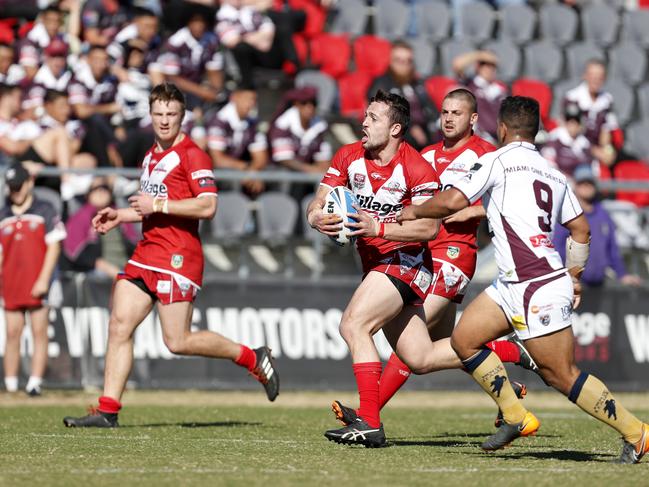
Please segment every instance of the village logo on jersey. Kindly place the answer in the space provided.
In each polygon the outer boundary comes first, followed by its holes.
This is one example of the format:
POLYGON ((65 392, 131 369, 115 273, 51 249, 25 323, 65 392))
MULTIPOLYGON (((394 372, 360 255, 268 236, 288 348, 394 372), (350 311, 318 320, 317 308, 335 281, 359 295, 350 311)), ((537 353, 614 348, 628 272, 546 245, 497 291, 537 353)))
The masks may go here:
POLYGON ((182 255, 176 254, 172 254, 171 259, 171 266, 175 269, 180 269, 183 265, 183 263, 184 259, 182 255))
POLYGON ((540 247, 551 248, 555 248, 552 242, 547 236, 543 234, 533 236, 529 237, 529 239, 533 247, 537 248, 540 247))
POLYGON ((448 246, 447 249, 446 255, 451 259, 457 259, 460 254, 460 248, 455 246, 448 246))
POLYGON ((364 187, 365 181, 366 178, 364 174, 360 173, 355 173, 354 176, 352 184, 355 189, 359 190, 364 187))

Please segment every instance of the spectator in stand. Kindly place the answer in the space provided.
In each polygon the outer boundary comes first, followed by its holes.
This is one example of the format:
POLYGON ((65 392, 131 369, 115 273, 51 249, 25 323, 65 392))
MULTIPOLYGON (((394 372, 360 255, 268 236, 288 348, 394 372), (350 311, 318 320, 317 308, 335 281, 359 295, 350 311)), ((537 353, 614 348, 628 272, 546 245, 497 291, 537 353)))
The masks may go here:
POLYGON ((563 101, 564 106, 568 104, 577 104, 582 112, 585 135, 591 143, 593 156, 606 165, 612 165, 616 158, 616 151, 614 146, 621 147, 623 140, 623 136, 613 109, 613 98, 611 94, 603 90, 607 75, 606 65, 600 60, 593 59, 588 61, 585 67, 582 83, 567 92, 563 101))
MULTIPOLYGON (((643 282, 638 276, 627 274, 615 237, 615 225, 608 213, 599 201, 596 179, 590 166, 580 166, 573 172, 574 191, 587 218, 591 231, 590 254, 581 278, 581 283, 594 287, 601 286, 605 283, 608 269, 612 269, 620 283, 626 285, 639 285, 643 282)), ((565 249, 568 232, 562 225, 556 225, 553 242, 555 247, 565 261, 565 249)))
POLYGON ((125 6, 117 0, 86 0, 81 13, 81 19, 83 36, 82 40, 90 45, 99 45, 106 46, 111 43, 119 31, 128 21, 128 11, 125 6))
POLYGON ((161 39, 158 33, 159 23, 157 16, 151 11, 143 8, 135 8, 133 21, 122 29, 115 37, 112 43, 108 46, 107 51, 117 66, 125 66, 125 55, 129 42, 134 39, 138 39, 141 43, 140 48, 143 50, 144 58, 141 69, 143 73, 147 73, 150 66, 158 58, 161 39))
POLYGON ((152 70, 160 70, 166 80, 175 84, 186 94, 187 109, 192 110, 205 104, 212 103, 219 99, 223 89, 223 71, 224 63, 217 36, 211 29, 210 20, 207 16, 207 11, 191 9, 192 13, 185 26, 173 34, 164 46, 161 54, 152 70))
MULTIPOLYGON (((266 136, 259 131, 256 114, 257 94, 250 85, 240 85, 230 94, 230 100, 206 125, 209 152, 216 168, 233 169, 250 172, 256 172, 265 169, 268 163, 268 149, 266 136)), ((264 182, 252 179, 241 182, 247 194, 256 195, 264 191, 264 182)))
POLYGON ((48 309, 46 300, 51 280, 60 252, 60 241, 65 238, 65 230, 53 206, 33 196, 33 181, 21 163, 15 163, 5 174, 9 192, 8 202, 0 212, 0 244, 2 264, 3 292, 6 327, 6 341, 4 359, 5 386, 8 392, 17 391, 20 356, 20 343, 25 321, 25 315, 29 313, 34 343, 30 376, 25 391, 31 396, 40 395, 42 381, 47 365, 48 335, 48 309))
POLYGON ((549 133, 548 140, 543 146, 541 150, 541 155, 550 161, 564 174, 570 178, 572 178, 574 172, 577 167, 592 164, 593 160, 590 141, 583 135, 582 114, 578 105, 574 104, 565 105, 563 119, 561 125, 556 128, 549 133))
POLYGON ((24 73, 20 66, 14 63, 15 55, 15 51, 13 45, 0 42, 0 83, 11 84, 18 84, 24 76, 24 73))
POLYGON ((432 101, 429 97, 422 81, 416 75, 414 64, 414 56, 412 47, 406 41, 395 41, 392 46, 390 57, 390 62, 387 72, 374 80, 367 94, 367 100, 380 89, 400 95, 407 99, 410 104, 411 116, 409 128, 405 140, 419 150, 439 140, 439 131, 438 127, 439 115, 432 101))
POLYGON ((475 95, 478 105, 479 119, 474 129, 477 135, 493 143, 497 143, 497 118, 501 103, 508 94, 508 89, 504 82, 497 79, 498 58, 493 52, 484 50, 470 52, 457 56, 453 61, 453 70, 465 86, 475 95), (473 65, 475 74, 471 77, 467 76, 466 70, 473 65))
POLYGON ((240 71, 241 80, 248 83, 252 80, 253 68, 258 67, 273 69, 280 69, 285 61, 289 61, 299 67, 299 62, 291 37, 293 33, 282 24, 281 28, 277 28, 270 18, 249 5, 242 5, 242 0, 223 0, 217 15, 216 31, 222 44, 232 51, 240 71))
POLYGON ((43 51, 47 47, 56 39, 65 41, 66 37, 62 31, 63 25, 63 13, 57 5, 52 4, 41 11, 34 26, 28 33, 23 42, 21 42, 19 52, 19 64, 25 71, 24 76, 30 81, 35 75, 43 61, 43 51))

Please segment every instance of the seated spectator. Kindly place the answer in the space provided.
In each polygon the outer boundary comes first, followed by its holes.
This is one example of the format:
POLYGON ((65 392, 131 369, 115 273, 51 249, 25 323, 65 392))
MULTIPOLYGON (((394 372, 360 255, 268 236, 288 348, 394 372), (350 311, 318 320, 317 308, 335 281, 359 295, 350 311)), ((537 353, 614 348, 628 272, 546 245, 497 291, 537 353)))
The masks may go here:
POLYGON ((317 91, 311 87, 305 87, 287 92, 281 106, 290 105, 283 112, 280 108, 280 113, 274 120, 268 133, 271 146, 273 162, 294 171, 323 174, 328 168, 332 154, 330 144, 324 139, 328 128, 327 122, 316 115, 316 107, 317 91))
POLYGON ((414 65, 414 56, 412 48, 409 44, 403 41, 395 41, 392 46, 390 57, 390 62, 387 72, 374 80, 367 93, 368 100, 380 89, 398 94, 406 98, 410 102, 411 116, 410 126, 405 140, 419 150, 437 141, 439 132, 438 127, 439 114, 429 97, 422 81, 417 78, 414 65))
POLYGON ((291 38, 292 32, 286 29, 277 29, 271 19, 251 6, 241 4, 241 0, 223 0, 217 14, 217 20, 216 31, 222 44, 232 51, 240 71, 241 80, 248 83, 252 80, 253 68, 258 67, 273 69, 280 69, 285 61, 291 61, 295 66, 299 66, 297 55, 291 38))
POLYGON ((141 41, 140 46, 144 54, 144 58, 141 69, 143 73, 147 72, 150 65, 155 62, 159 55, 159 50, 161 43, 161 39, 158 33, 159 25, 158 18, 152 11, 141 8, 136 8, 133 21, 118 32, 113 41, 107 48, 107 52, 117 66, 125 66, 125 54, 130 41, 136 39, 141 41))
POLYGON ((591 145, 588 139, 583 135, 582 116, 581 111, 576 104, 570 104, 565 107, 563 118, 561 125, 553 130, 549 133, 548 140, 541 149, 541 155, 553 163, 562 173, 571 178, 576 168, 580 166, 589 165, 593 162, 593 157, 591 153, 591 145))
POLYGON ((117 0, 86 0, 81 13, 82 35, 82 40, 90 45, 99 45, 106 46, 110 44, 121 29, 128 21, 128 11, 125 6, 117 0))
POLYGON ((20 67, 20 66, 14 63, 15 51, 13 45, 10 44, 0 43, 0 83, 10 84, 11 85, 18 84, 24 76, 24 72, 20 67))
POLYGON ((63 30, 63 12, 58 6, 52 4, 41 11, 34 26, 28 33, 26 37, 20 44, 18 61, 20 65, 24 70, 24 75, 30 81, 35 75, 43 61, 43 51, 55 39, 66 40, 63 30))
MULTIPOLYGON (((216 168, 231 169, 252 172, 263 170, 268 164, 268 149, 265 135, 259 131, 256 113, 257 94, 251 86, 241 85, 231 93, 229 103, 222 108, 206 125, 209 152, 216 168)), ((248 194, 256 195, 264 190, 264 182, 257 180, 246 180, 241 183, 248 194)))
MULTIPOLYGON (((581 278, 582 283, 592 287, 604 285, 608 268, 613 270, 621 284, 630 285, 640 285, 643 281, 637 276, 627 274, 624 263, 617 245, 615 235, 615 225, 611 218, 598 199, 596 178, 589 166, 581 166, 574 171, 574 190, 590 226, 591 237, 590 254, 581 278)), ((565 245, 569 232, 561 225, 556 225, 554 235, 553 243, 555 247, 565 261, 565 245)))
POLYGON ((593 155, 604 164, 610 165, 615 161, 616 155, 615 145, 620 147, 622 143, 622 134, 616 117, 613 111, 613 98, 611 94, 603 90, 607 75, 606 66, 602 61, 594 59, 587 62, 583 76, 583 82, 566 93, 563 102, 564 106, 568 104, 577 104, 582 112, 585 135, 591 143, 593 155), (614 142, 614 138, 621 139, 614 142))
POLYGON ((223 56, 219 49, 218 37, 210 30, 210 20, 206 17, 207 12, 201 11, 191 15, 185 26, 173 34, 162 49, 162 53, 151 70, 160 70, 167 80, 177 85, 186 94, 187 108, 191 110, 206 103, 211 103, 217 100, 222 90, 223 84, 223 56))
POLYGON ((479 120, 474 129, 476 134, 493 143, 497 143, 497 117, 501 103, 508 94, 508 87, 502 82, 497 79, 498 58, 492 51, 473 51, 457 56, 453 61, 453 70, 467 88, 475 95, 478 105, 479 120), (473 64, 475 75, 467 77, 466 71, 473 64))

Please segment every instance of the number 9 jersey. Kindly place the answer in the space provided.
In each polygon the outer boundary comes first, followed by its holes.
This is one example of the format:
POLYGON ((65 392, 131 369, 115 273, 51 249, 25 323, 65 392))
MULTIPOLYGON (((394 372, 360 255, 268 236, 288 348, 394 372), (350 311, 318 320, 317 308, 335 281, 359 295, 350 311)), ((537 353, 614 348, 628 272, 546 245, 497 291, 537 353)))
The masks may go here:
POLYGON ((455 184, 455 188, 461 191, 472 204, 481 198, 494 236, 495 255, 499 270, 499 280, 509 282, 521 282, 555 273, 565 272, 562 260, 552 243, 553 228, 557 224, 564 224, 584 213, 575 195, 569 186, 565 176, 551 166, 549 162, 541 156, 533 144, 525 142, 513 142, 493 152, 482 155, 465 176, 455 184))

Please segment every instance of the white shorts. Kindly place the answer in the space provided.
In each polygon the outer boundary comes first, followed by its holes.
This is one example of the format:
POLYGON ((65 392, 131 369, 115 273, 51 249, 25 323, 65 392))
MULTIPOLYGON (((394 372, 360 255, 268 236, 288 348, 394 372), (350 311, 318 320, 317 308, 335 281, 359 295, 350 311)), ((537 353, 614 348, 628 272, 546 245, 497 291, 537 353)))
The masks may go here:
POLYGON ((564 272, 554 275, 546 276, 518 283, 510 283, 496 279, 486 290, 487 295, 501 307, 519 338, 524 340, 549 334, 565 328, 571 326, 572 305, 574 288, 571 277, 564 272))

